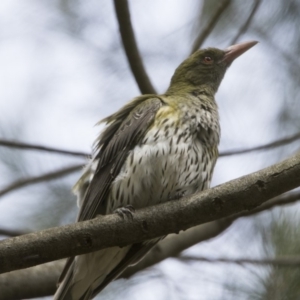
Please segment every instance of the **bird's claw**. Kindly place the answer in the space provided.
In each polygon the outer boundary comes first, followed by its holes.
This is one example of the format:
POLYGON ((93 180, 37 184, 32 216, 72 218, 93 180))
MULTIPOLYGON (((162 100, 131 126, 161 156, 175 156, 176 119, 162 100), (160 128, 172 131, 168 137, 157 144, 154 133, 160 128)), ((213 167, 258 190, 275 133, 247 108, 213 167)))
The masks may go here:
POLYGON ((186 192, 186 190, 180 190, 182 191, 178 191, 174 196, 170 197, 169 196, 169 200, 177 200, 185 196, 186 192))
POLYGON ((113 212, 116 213, 120 216, 120 217, 124 219, 126 218, 132 220, 133 220, 133 215, 135 212, 135 208, 131 205, 126 205, 128 206, 118 208, 113 212))

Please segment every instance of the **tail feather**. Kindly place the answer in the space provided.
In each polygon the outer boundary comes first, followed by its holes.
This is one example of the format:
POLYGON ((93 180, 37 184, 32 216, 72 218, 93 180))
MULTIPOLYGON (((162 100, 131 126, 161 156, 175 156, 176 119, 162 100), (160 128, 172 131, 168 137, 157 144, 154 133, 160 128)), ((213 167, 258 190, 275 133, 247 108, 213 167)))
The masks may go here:
POLYGON ((97 287, 93 290, 92 294, 92 298, 96 296, 99 293, 112 281, 118 278, 124 271, 128 266, 133 265, 139 262, 149 251, 153 246, 161 240, 161 238, 159 238, 155 240, 152 240, 146 244, 145 243, 133 244, 131 248, 127 254, 121 262, 113 269, 97 287))
POLYGON ((74 262, 69 266, 68 271, 65 275, 63 281, 60 283, 58 288, 54 296, 53 300, 73 300, 71 293, 71 284, 73 275, 74 263, 74 262))
POLYGON ((71 258, 66 262, 66 266, 63 272, 63 279, 54 297, 54 300, 89 300, 96 296, 101 291, 112 281, 120 276, 120 275, 127 267, 136 263, 160 240, 160 238, 143 243, 136 244, 122 248, 114 247, 87 254, 78 256, 75 259, 71 258))
POLYGON ((113 247, 83 255, 77 256, 72 262, 72 259, 67 260, 65 270, 64 268, 62 281, 54 297, 54 300, 87 300, 92 298, 93 291, 98 287, 118 264, 123 260, 130 248, 130 246, 121 248, 117 247, 113 247))

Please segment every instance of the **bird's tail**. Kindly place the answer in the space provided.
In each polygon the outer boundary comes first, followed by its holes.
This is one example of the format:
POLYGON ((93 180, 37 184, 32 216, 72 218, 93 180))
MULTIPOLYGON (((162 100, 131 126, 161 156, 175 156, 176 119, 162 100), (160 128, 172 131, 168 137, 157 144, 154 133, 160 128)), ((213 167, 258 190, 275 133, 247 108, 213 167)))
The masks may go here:
POLYGON ((73 272, 73 268, 70 268, 64 279, 59 285, 57 290, 54 296, 53 300, 73 300, 71 293, 71 281, 73 272))
POLYGON ((66 272, 63 271, 62 275, 63 279, 62 280, 59 284, 58 288, 54 296, 53 300, 87 300, 91 299, 92 290, 88 287, 91 287, 88 285, 84 288, 82 293, 78 294, 79 293, 74 293, 73 286, 74 285, 73 280, 73 275, 75 263, 73 259, 70 260, 72 261, 67 261, 65 268, 66 268, 66 272))
POLYGON ((130 246, 121 248, 117 247, 110 248, 71 258, 67 260, 65 267, 59 280, 60 284, 54 296, 54 300, 89 300, 93 298, 96 290, 98 292, 104 288, 111 280, 116 279, 113 276, 110 280, 106 280, 106 278, 124 258, 130 247, 130 246))

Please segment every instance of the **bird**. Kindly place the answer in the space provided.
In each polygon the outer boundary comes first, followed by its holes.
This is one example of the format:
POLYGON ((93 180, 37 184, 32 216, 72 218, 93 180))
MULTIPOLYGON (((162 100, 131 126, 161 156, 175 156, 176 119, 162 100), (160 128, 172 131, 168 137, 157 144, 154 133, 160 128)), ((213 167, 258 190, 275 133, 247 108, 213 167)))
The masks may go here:
MULTIPOLYGON (((179 65, 171 79, 169 87, 164 94, 145 94, 133 99, 116 112, 99 122, 107 124, 95 143, 93 157, 84 169, 83 174, 73 188, 78 198, 79 211, 77 222, 116 212, 122 216, 134 216, 134 210, 180 198, 209 188, 215 164, 218 157, 218 146, 220 139, 220 129, 218 109, 215 96, 227 69, 235 59, 255 45, 258 41, 250 41, 231 46, 225 49, 209 48, 198 50, 179 65)), ((129 266, 135 264, 143 258, 151 248, 164 237, 162 237, 123 247, 113 247, 69 258, 61 275, 58 288, 54 296, 54 300, 88 300, 94 297, 129 266)))

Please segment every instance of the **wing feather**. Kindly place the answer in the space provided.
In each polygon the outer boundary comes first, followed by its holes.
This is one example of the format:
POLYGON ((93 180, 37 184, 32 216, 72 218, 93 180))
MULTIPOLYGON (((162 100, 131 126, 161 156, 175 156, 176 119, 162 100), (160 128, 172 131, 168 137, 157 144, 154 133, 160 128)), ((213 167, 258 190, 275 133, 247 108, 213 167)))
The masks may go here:
POLYGON ((158 98, 149 98, 141 103, 130 112, 121 124, 119 118, 109 126, 107 130, 114 132, 110 140, 106 135, 106 140, 103 145, 100 140, 101 147, 96 156, 99 161, 96 171, 87 191, 83 204, 79 213, 78 221, 86 220, 93 218, 102 211, 100 206, 105 206, 111 184, 119 173, 129 153, 140 141, 146 133, 151 125, 158 110, 163 104, 162 100, 158 98), (120 123, 118 129, 112 130, 109 127, 114 125, 120 123))

